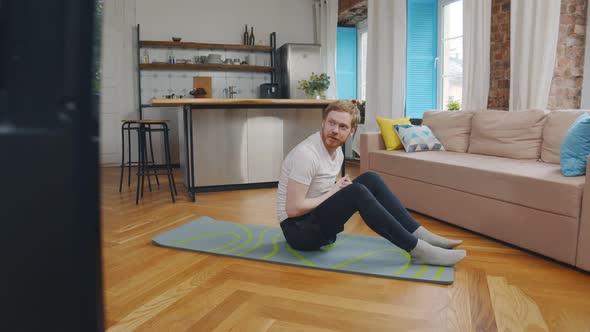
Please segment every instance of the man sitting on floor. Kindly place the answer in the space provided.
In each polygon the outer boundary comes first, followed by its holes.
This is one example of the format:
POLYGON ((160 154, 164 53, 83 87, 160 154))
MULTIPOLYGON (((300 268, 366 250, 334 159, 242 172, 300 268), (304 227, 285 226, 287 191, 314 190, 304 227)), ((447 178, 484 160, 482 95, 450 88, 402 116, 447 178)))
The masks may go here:
POLYGON ((345 158, 340 148, 355 131, 360 119, 360 112, 355 105, 347 101, 337 101, 327 106, 323 112, 321 130, 313 134, 299 144, 288 154, 283 162, 279 180, 277 206, 280 225, 286 239, 290 246, 298 250, 315 250, 335 242, 337 234, 344 229, 344 225, 357 210, 366 224, 378 234, 409 253, 414 263, 451 266, 462 260, 466 255, 465 250, 452 250, 463 241, 443 238, 428 231, 413 218, 395 195, 390 190, 379 175, 373 172, 364 173, 352 181, 347 175, 335 181, 345 158))

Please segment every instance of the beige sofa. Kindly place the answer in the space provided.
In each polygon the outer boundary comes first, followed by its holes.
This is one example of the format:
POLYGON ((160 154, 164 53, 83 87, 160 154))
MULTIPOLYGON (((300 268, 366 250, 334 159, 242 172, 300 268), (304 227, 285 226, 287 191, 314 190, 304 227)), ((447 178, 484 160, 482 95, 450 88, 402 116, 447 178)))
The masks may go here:
MULTIPOLYGON (((407 153, 403 150, 386 151, 380 133, 361 133, 361 172, 372 171, 379 173, 409 209, 515 245, 572 265, 590 272, 590 185, 585 176, 573 177, 562 177, 559 162, 559 147, 568 128, 583 111, 577 110, 552 111, 534 110, 511 112, 485 110, 477 112, 457 112, 429 111, 424 114, 423 124, 429 126, 446 150, 407 153)), ((586 174, 590 174, 590 161, 586 174)))

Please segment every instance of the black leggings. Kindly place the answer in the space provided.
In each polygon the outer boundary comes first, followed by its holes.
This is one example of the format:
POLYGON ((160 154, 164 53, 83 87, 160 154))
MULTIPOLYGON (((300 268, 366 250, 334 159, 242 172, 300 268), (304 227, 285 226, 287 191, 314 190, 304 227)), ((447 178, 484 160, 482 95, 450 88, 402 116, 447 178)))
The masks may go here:
POLYGON ((366 172, 357 177, 351 184, 343 188, 323 202, 316 208, 307 214, 297 217, 287 219, 281 222, 281 228, 289 245, 298 250, 316 250, 323 246, 333 243, 336 239, 336 235, 344 229, 344 225, 354 213, 358 211, 365 222, 372 230, 399 247, 409 252, 417 245, 417 238, 411 234, 421 225, 416 222, 396 196, 390 190, 379 175, 373 172, 366 172))

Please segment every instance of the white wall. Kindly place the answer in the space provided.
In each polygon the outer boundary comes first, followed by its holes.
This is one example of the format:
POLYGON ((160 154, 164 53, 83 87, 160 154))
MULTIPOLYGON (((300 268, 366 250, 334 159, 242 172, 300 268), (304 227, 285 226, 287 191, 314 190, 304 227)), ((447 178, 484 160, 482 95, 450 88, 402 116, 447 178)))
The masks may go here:
POLYGON ((272 31, 277 33, 277 48, 286 42, 301 43, 314 43, 314 35, 313 0, 307 0, 171 0, 167 1, 155 0, 137 0, 136 18, 141 27, 142 39, 149 40, 169 40, 173 36, 181 37, 185 41, 236 44, 241 44, 245 24, 254 27, 256 42, 262 41, 262 45, 269 45, 269 35, 272 31))
POLYGON ((121 140, 120 136, 121 120, 138 118, 137 100, 135 81, 134 59, 133 26, 135 22, 135 0, 105 0, 104 4, 102 33, 101 62, 102 66, 100 112, 100 162, 104 165, 116 165, 120 163, 121 157, 121 140))

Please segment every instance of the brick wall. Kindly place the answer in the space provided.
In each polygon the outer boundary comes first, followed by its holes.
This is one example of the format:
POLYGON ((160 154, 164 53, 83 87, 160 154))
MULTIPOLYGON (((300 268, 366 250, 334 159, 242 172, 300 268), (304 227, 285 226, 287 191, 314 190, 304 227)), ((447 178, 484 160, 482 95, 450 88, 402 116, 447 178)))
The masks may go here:
POLYGON ((580 108, 581 100, 581 93, 584 70, 585 39, 587 15, 587 0, 561 0, 561 6, 559 36, 557 46, 556 61, 553 80, 551 86, 548 104, 548 109, 580 108))
POLYGON ((488 99, 488 109, 500 109, 507 110, 509 105, 510 71, 510 0, 492 0, 491 26, 490 47, 490 87, 488 99))
POLYGON ((363 2, 368 2, 365 0, 339 0, 338 3, 338 12, 340 13, 358 5, 363 2))

